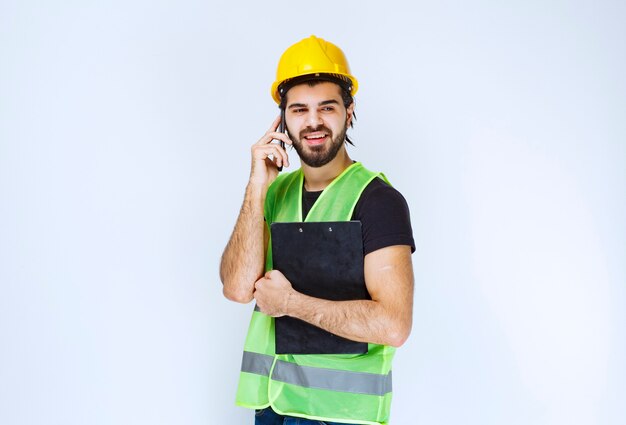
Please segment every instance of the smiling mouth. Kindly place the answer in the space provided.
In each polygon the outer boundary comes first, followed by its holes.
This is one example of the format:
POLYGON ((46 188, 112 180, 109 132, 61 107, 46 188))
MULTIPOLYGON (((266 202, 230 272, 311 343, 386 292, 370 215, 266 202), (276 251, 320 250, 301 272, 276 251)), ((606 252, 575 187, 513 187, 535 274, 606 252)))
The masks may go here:
POLYGON ((320 144, 324 142, 328 136, 329 135, 325 133, 321 133, 315 132, 317 133, 312 133, 308 135, 304 136, 304 138, 307 142, 309 144, 313 145, 320 144))

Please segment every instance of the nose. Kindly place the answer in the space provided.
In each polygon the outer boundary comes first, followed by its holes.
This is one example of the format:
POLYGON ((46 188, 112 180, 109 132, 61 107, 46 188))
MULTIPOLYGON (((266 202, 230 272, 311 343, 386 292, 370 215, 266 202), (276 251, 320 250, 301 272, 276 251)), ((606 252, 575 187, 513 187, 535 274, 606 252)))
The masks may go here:
POLYGON ((315 108, 312 108, 309 112, 306 119, 307 125, 313 128, 315 128, 320 125, 323 124, 321 117, 321 116, 315 108))

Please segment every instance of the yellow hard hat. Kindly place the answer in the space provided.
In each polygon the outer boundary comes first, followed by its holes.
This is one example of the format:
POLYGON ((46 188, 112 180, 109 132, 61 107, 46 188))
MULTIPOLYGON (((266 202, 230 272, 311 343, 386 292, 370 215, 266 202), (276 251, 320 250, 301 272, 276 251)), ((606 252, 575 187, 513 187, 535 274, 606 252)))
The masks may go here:
POLYGON ((326 74, 349 80, 350 81, 349 88, 351 95, 354 96, 358 88, 358 83, 356 78, 352 75, 346 58, 341 49, 334 44, 312 35, 291 46, 284 52, 279 61, 276 76, 276 80, 272 85, 271 90, 271 94, 276 103, 280 103, 281 97, 279 90, 280 85, 290 79, 307 75, 326 74))

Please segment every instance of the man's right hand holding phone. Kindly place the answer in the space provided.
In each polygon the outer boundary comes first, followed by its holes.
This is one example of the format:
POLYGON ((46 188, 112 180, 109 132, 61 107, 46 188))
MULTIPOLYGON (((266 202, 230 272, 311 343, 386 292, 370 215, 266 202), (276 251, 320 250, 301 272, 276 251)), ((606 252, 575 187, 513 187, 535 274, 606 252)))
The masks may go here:
POLYGON ((250 181, 251 183, 261 185, 267 188, 277 176, 279 171, 279 167, 289 166, 289 162, 288 155, 285 149, 278 144, 272 142, 276 140, 292 146, 292 143, 287 134, 277 131, 281 121, 280 116, 275 119, 270 128, 260 140, 251 147, 252 159, 250 181))

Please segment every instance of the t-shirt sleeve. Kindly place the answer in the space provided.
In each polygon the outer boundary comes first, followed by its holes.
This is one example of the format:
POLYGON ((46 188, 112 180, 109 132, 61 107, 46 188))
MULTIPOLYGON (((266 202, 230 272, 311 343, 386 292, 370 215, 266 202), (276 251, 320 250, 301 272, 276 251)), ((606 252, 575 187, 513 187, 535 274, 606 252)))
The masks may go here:
POLYGON ((385 247, 395 245, 407 245, 411 247, 411 251, 415 252, 415 246, 410 219, 410 213, 406 200, 399 191, 377 178, 371 182, 364 191, 355 208, 353 219, 360 220, 362 224, 364 255, 385 247))

